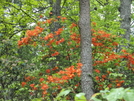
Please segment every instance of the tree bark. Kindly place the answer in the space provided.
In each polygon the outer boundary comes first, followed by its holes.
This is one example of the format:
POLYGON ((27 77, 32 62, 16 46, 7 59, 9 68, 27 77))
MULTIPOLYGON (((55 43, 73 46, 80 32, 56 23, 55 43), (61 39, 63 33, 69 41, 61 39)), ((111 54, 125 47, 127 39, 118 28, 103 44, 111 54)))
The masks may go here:
POLYGON ((82 69, 81 82, 82 90, 85 94, 87 100, 89 100, 93 94, 94 93, 93 88, 93 83, 92 76, 91 78, 93 68, 92 65, 92 55, 91 42, 91 38, 90 23, 90 6, 89 1, 91 0, 80 0, 80 18, 79 23, 81 38, 81 63, 83 64, 82 69))
MULTIPOLYGON (((61 16, 61 5, 60 7, 61 3, 61 0, 57 0, 54 2, 51 1, 51 3, 54 3, 50 5, 52 5, 52 13, 50 17, 54 17, 61 16)), ((53 22, 51 25, 51 32, 57 31, 61 26, 59 22, 53 22)))
POLYGON ((121 24, 121 28, 124 29, 125 29, 125 34, 123 34, 123 38, 124 38, 129 41, 130 40, 130 36, 131 30, 130 31, 131 24, 130 26, 131 18, 131 6, 132 0, 120 0, 120 7, 119 12, 120 10, 121 24))

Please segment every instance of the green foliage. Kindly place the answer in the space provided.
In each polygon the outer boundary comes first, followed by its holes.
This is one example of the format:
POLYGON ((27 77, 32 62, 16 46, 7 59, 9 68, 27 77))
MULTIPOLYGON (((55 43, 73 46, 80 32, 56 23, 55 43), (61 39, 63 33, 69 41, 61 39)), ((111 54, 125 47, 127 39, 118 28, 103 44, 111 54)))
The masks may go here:
MULTIPOLYGON (((53 22, 47 23, 42 23, 49 19, 52 8, 49 0, 18 0, 19 3, 11 3, 11 0, 3 0, 0 4, 0 41, 1 39, 0 48, 0 100, 4 100, 9 101, 13 100, 16 101, 21 100, 28 101, 32 100, 33 101, 54 101, 52 100, 59 101, 68 101, 72 100, 79 101, 87 101, 83 93, 81 93, 80 82, 80 77, 76 76, 76 72, 74 78, 63 84, 60 84, 56 82, 47 82, 50 80, 46 79, 51 76, 58 81, 62 76, 66 76, 69 71, 73 73, 73 69, 68 71, 67 70, 70 66, 74 66, 75 70, 80 59, 80 44, 78 40, 80 36, 79 33, 79 29, 77 25, 71 29, 73 23, 78 24, 79 16, 78 12, 79 10, 78 3, 79 5, 79 0, 63 0, 61 4, 62 8, 61 13, 61 18, 66 16, 66 20, 59 19, 53 17, 53 22), (39 26, 45 29, 43 31, 38 37, 32 37, 32 42, 27 45, 23 45, 22 47, 17 47, 17 41, 22 38, 26 37, 27 30, 34 30, 35 26, 39 26), (47 40, 41 39, 43 38, 51 33, 55 34, 55 32, 51 32, 51 23, 53 24, 54 20, 61 24, 63 28, 63 30, 59 37, 56 36, 51 39, 47 40), (47 94, 42 98, 42 91, 40 84, 46 84, 50 87, 46 90, 47 94), (63 37, 65 41, 57 45, 56 42, 62 39, 63 37), (66 75, 59 75, 58 72, 61 71, 65 71, 66 75), (58 56, 52 56, 52 55, 56 51, 60 52, 58 56), (56 39, 51 45, 47 45, 52 39, 56 39), (34 84, 34 89, 29 85, 34 84), (33 45, 33 42, 36 42, 36 45, 33 45)), ((113 43, 121 43, 125 40, 117 35, 124 34, 124 30, 120 29, 119 14, 117 10, 119 6, 119 1, 115 0, 109 0, 108 5, 106 0, 100 3, 95 0, 91 0, 91 21, 96 23, 96 25, 92 25, 92 28, 97 32, 92 32, 92 34, 97 35, 100 30, 107 35, 107 34, 111 32, 110 37, 100 37, 101 33, 99 33, 98 39, 94 36, 91 37, 96 38, 96 42, 103 43, 103 47, 98 45, 98 46, 93 45, 92 48, 94 70, 99 70, 100 72, 93 71, 94 73, 93 77, 95 86, 94 89, 97 93, 102 89, 109 88, 109 89, 117 87, 118 82, 120 86, 129 87, 133 87, 133 68, 130 69, 134 64, 129 64, 127 63, 132 61, 133 57, 132 54, 128 54, 134 52, 133 45, 134 47, 134 39, 132 35, 129 49, 126 49, 128 53, 120 52, 118 49, 118 45, 113 45, 113 43), (100 64, 95 65, 96 61, 103 61, 106 60, 107 62, 100 64), (108 57, 114 53, 114 55, 110 61, 107 61, 108 57), (119 55, 124 56, 125 58, 121 58, 121 59, 114 57, 119 55), (97 6, 97 10, 93 9, 97 6), (116 35, 115 37, 111 37, 112 35, 116 35), (125 57, 126 54, 129 58, 125 57)), ((111 99, 115 100, 120 99, 124 99, 127 101, 131 101, 133 97, 133 90, 129 89, 117 88, 119 89, 106 90, 96 94, 93 98, 96 101, 103 101, 111 99)), ((129 42, 125 41, 126 45, 129 42)))
POLYGON ((66 90, 62 89, 60 93, 58 94, 54 100, 55 101, 62 101, 60 100, 64 101, 67 101, 65 97, 66 96, 72 91, 70 90, 66 90))
POLYGON ((86 101, 85 94, 83 93, 79 93, 75 95, 75 101, 86 101))
POLYGON ((126 89, 122 88, 115 88, 117 89, 105 90, 99 92, 101 93, 94 94, 91 99, 95 101, 102 101, 103 98, 103 101, 120 101, 125 100, 126 101, 130 101, 134 100, 134 95, 133 97, 134 93, 134 90, 129 88, 126 89))

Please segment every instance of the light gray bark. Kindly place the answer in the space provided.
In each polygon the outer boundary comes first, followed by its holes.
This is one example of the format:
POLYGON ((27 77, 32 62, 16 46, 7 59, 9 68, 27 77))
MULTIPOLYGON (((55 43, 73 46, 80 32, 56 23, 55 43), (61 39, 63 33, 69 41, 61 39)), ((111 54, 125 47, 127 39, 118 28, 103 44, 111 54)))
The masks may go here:
POLYGON ((91 41, 90 23, 90 7, 89 0, 80 0, 80 18, 79 23, 81 38, 81 63, 83 64, 82 68, 81 83, 83 92, 87 95, 85 95, 88 101, 90 99, 94 92, 93 91, 93 84, 92 77, 88 75, 92 75, 92 69, 93 71, 92 62, 92 56, 91 41))
POLYGON ((123 38, 127 39, 129 41, 130 40, 130 36, 131 30, 130 31, 131 24, 130 26, 131 18, 131 6, 132 0, 120 0, 120 7, 119 12, 120 10, 121 24, 121 28, 124 29, 125 29, 125 35, 124 33, 123 38))

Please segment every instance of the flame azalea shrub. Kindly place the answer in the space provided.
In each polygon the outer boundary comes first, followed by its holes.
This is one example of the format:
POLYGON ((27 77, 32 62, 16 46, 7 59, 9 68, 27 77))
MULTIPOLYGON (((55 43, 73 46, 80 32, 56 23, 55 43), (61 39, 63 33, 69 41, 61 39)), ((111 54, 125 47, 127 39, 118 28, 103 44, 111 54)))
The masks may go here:
POLYGON ((53 100, 53 99, 62 88, 67 88, 72 89, 71 96, 68 96, 67 99, 71 99, 71 97, 75 94, 72 92, 80 92, 80 82, 79 84, 80 79, 79 77, 81 73, 81 69, 80 69, 82 65, 79 61, 79 53, 80 40, 80 36, 77 29, 77 24, 73 23, 68 27, 70 29, 69 33, 68 31, 65 27, 65 25, 60 28, 56 31, 52 33, 51 31, 49 34, 48 28, 49 30, 49 25, 54 22, 60 21, 60 19, 63 23, 66 19, 67 18, 58 16, 56 19, 52 18, 47 20, 43 22, 39 22, 35 29, 26 31, 26 36, 20 40, 18 42, 19 49, 20 48, 28 46, 33 46, 33 48, 37 48, 38 59, 38 60, 32 59, 35 61, 39 62, 39 68, 34 69, 30 74, 26 74, 24 78, 24 80, 21 84, 22 88, 28 88, 29 90, 29 98, 40 97, 42 97, 47 100, 53 100))
MULTIPOLYGON (((39 58, 35 61, 40 63, 39 68, 34 70, 34 72, 31 72, 30 76, 25 76, 24 81, 20 84, 24 88, 28 88, 30 98, 39 97, 41 97, 46 100, 53 100, 61 89, 66 88, 71 89, 72 92, 70 94, 67 98, 68 100, 73 99, 74 94, 81 91, 80 89, 80 85, 79 81, 80 81, 81 68, 82 64, 80 62, 79 64, 80 48, 79 50, 80 42, 80 36, 77 28, 77 24, 73 23, 68 27, 65 25, 60 28, 56 31, 51 33, 48 29, 49 29, 49 25, 54 22, 60 21, 64 22, 67 18, 59 16, 56 19, 52 18, 47 20, 43 22, 39 22, 37 28, 36 26, 34 30, 28 30, 26 33, 26 37, 21 39, 18 43, 19 48, 24 47, 27 45, 31 45, 38 49, 37 53, 39 58)), ((95 90, 96 92, 103 89, 108 88, 112 88, 116 87, 127 86, 133 82, 131 82, 126 80, 128 76, 127 73, 133 74, 134 58, 134 56, 128 53, 124 50, 123 50, 119 53, 115 52, 118 47, 118 40, 116 40, 120 38, 115 35, 110 34, 104 31, 97 29, 96 24, 97 23, 93 23, 94 29, 92 29, 92 45, 93 53, 92 51, 93 58, 94 74, 92 75, 94 80, 95 86, 95 90)))
MULTIPOLYGON (((123 50, 119 53, 116 52, 116 50, 118 47, 118 40, 120 37, 104 32, 106 31, 92 29, 92 35, 93 35, 92 39, 93 49, 93 57, 94 75, 95 87, 95 91, 104 90, 102 89, 108 88, 123 87, 132 87, 130 86, 133 82, 130 80, 134 77, 132 77, 133 73, 134 61, 134 56, 131 54, 126 52, 126 50, 123 50)), ((92 24, 95 26, 95 23, 92 24)))

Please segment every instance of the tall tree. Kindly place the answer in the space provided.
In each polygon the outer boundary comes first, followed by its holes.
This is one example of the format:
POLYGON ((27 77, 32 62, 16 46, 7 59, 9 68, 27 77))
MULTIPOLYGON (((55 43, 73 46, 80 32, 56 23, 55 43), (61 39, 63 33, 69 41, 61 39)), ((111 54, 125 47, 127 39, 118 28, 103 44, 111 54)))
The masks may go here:
POLYGON ((89 100, 93 94, 94 93, 93 90, 93 85, 92 76, 91 78, 93 68, 92 65, 92 56, 91 41, 90 23, 90 3, 89 5, 90 0, 80 0, 80 18, 79 23, 81 38, 81 63, 83 64, 82 68, 81 83, 83 92, 87 95, 85 95, 87 100, 89 100))
MULTIPOLYGON (((61 5, 60 7, 61 3, 61 0, 56 0, 54 3, 53 0, 50 0, 50 4, 52 7, 52 11, 50 13, 50 17, 54 17, 61 16, 61 5)), ((51 24, 51 31, 53 32, 57 30, 59 27, 60 29, 60 23, 59 22, 55 22, 51 24)))
POLYGON ((120 12, 120 16, 122 20, 121 21, 121 28, 125 29, 125 34, 122 36, 129 41, 130 39, 130 35, 131 29, 130 31, 131 24, 130 26, 131 18, 131 6, 132 0, 120 0, 120 10, 119 8, 120 12))

